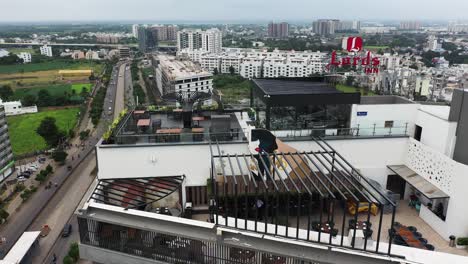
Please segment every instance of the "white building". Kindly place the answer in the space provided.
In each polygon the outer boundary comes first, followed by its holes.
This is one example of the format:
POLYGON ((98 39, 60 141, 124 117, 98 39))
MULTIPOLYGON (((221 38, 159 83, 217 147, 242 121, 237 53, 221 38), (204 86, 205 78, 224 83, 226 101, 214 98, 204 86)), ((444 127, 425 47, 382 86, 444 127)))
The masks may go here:
POLYGON ((30 63, 32 62, 32 58, 31 53, 26 52, 22 52, 17 55, 21 60, 22 58, 24 64, 25 63, 30 63))
POLYGON ((4 108, 5 115, 8 116, 24 114, 29 113, 37 113, 38 111, 37 106, 22 107, 22 105, 21 101, 17 101, 3 102, 1 98, 0 101, 0 106, 3 106, 4 108))
POLYGON ((46 56, 51 57, 53 56, 52 47, 47 45, 45 45, 40 47, 40 51, 41 55, 42 55, 46 56))
POLYGON ((199 50, 202 51, 216 54, 221 52, 222 46, 222 33, 218 28, 214 28, 204 31, 198 29, 194 30, 190 29, 185 29, 177 32, 177 47, 178 51, 186 50, 193 51, 199 50))
POLYGON ((8 51, 4 49, 0 49, 0 58, 3 57, 10 55, 9 54, 9 52, 8 51))
MULTIPOLYGON (((361 97, 361 104, 352 104, 350 133, 337 135, 339 129, 272 131, 277 147, 273 154, 258 154, 260 132, 248 124, 247 113, 224 114, 229 121, 242 129, 241 136, 213 140, 203 134, 200 141, 194 143, 188 135, 167 135, 155 142, 155 133, 139 133, 134 125, 151 126, 151 116, 160 121, 175 120, 158 113, 130 112, 113 140, 103 140, 96 147, 99 169, 96 181, 77 214, 80 236, 80 257, 98 263, 177 263, 184 262, 209 263, 363 263, 370 264, 391 263, 414 264, 467 263, 466 251, 448 247, 449 236, 466 237, 468 232, 468 206, 466 199, 468 165, 468 134, 465 126, 468 121, 468 104, 462 100, 468 93, 457 94, 460 100, 451 106, 421 105, 395 96, 361 97), (397 237, 415 229, 420 233, 408 233, 427 240, 413 239, 412 247, 399 244, 397 237), (348 204, 352 202, 365 204, 350 211, 348 204), (325 140, 312 140, 318 131, 325 140), (356 219, 367 228, 356 228, 356 219), (327 197, 325 201, 312 197, 327 197)), ((210 123, 201 121, 201 128, 212 129, 210 123)), ((208 118, 213 123, 220 116, 216 113, 208 118)), ((179 127, 183 127, 180 122, 170 124, 179 127)))
POLYGON ((132 24, 132 33, 133 37, 138 39, 138 30, 140 26, 138 24, 134 24, 133 26, 132 24))
POLYGON ((175 57, 166 55, 158 55, 156 59, 159 63, 156 72, 156 77, 158 88, 163 95, 171 93, 179 93, 202 92, 211 93, 213 89, 212 78, 213 75, 209 72, 203 70, 197 65, 191 61, 187 60, 177 60, 175 57))
POLYGON ((246 78, 250 78, 255 77, 259 78, 264 77, 307 77, 313 74, 318 74, 323 73, 326 63, 327 54, 321 52, 301 51, 303 52, 276 50, 270 52, 266 50, 234 48, 223 48, 222 53, 218 54, 213 54, 198 50, 193 51, 185 49, 178 52, 178 56, 188 58, 200 64, 202 68, 213 73, 214 68, 217 67, 220 73, 230 73, 229 69, 232 66, 235 72, 246 78))

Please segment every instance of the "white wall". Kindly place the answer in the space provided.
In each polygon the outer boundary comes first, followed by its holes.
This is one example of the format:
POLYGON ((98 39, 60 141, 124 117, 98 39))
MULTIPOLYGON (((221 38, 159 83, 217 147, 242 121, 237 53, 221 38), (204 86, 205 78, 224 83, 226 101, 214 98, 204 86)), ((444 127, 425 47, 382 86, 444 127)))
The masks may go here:
POLYGON ((449 157, 453 157, 453 150, 456 137, 455 136, 457 124, 456 122, 450 122, 438 116, 422 110, 418 110, 416 118, 416 125, 422 127, 421 142, 426 145, 433 148, 438 151, 445 154, 449 157))
MULTIPOLYGON (((132 178, 162 176, 186 175, 186 186, 206 185, 206 181, 210 176, 211 158, 210 147, 206 144, 201 145, 155 145, 135 146, 97 147, 98 169, 98 179, 113 178, 132 178)), ((248 143, 239 143, 237 144, 223 144, 220 149, 225 154, 248 153, 248 143)), ((217 154, 216 146, 213 146, 214 153, 217 154)))
MULTIPOLYGON (((388 174, 390 174, 386 166, 388 165, 403 164, 404 162, 408 142, 408 138, 376 138, 374 139, 361 139, 339 140, 328 140, 327 142, 349 162, 365 176, 377 181, 385 188, 388 174)), ((293 142, 286 142, 291 146, 301 151, 319 150, 319 146, 313 142, 309 141, 297 141, 293 142)))
POLYGON ((363 135, 366 133, 372 134, 373 129, 365 129, 368 128, 373 128, 375 123, 377 128, 376 134, 388 134, 389 129, 380 129, 384 127, 385 121, 394 121, 394 127, 392 130, 394 134, 404 134, 406 123, 408 123, 408 134, 413 136, 414 130, 414 124, 419 106, 419 104, 388 104, 366 105, 356 104, 352 106, 351 119, 351 127, 356 127, 365 128, 360 130, 360 134, 363 135), (367 112, 367 116, 358 116, 356 112, 367 112))

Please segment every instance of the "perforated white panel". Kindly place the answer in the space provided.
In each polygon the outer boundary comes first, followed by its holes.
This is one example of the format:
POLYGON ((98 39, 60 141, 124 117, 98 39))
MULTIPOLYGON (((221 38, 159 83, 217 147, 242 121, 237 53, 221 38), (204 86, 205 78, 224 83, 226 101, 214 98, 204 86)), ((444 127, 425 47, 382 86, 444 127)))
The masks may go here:
POLYGON ((456 165, 456 162, 441 153, 436 151, 429 147, 411 138, 409 144, 407 156, 405 165, 423 177, 443 191, 450 195, 452 187, 452 181, 454 177, 454 169, 456 165))

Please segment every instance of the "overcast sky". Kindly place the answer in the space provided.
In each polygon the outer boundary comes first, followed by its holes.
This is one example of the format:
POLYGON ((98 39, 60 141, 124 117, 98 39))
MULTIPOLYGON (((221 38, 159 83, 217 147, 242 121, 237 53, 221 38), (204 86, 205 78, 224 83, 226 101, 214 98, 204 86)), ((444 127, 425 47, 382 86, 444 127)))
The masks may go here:
POLYGON ((197 21, 238 21, 247 20, 251 21, 264 20, 312 20, 318 18, 358 19, 365 20, 382 19, 413 20, 420 19, 437 20, 441 19, 445 20, 468 19, 468 0, 311 0, 0 0, 0 21, 67 21, 115 21, 148 20, 155 21, 174 20, 197 21))

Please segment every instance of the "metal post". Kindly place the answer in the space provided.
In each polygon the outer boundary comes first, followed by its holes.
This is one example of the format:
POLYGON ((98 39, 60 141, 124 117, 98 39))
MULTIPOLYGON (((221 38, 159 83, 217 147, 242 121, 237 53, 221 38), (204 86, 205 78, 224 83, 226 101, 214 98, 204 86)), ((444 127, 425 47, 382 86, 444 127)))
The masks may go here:
POLYGON ((375 131, 376 127, 376 125, 374 122, 373 127, 373 136, 375 136, 375 132, 377 131, 375 131))

